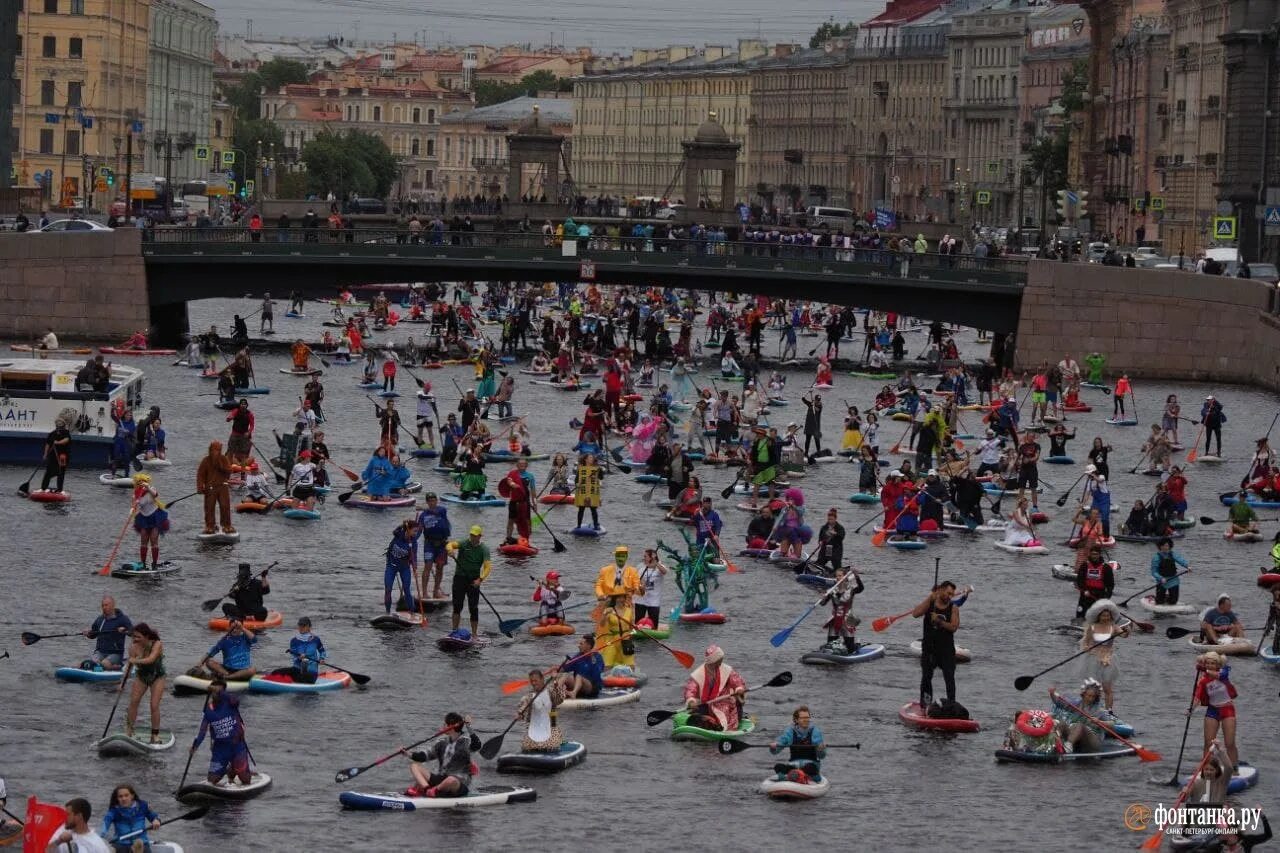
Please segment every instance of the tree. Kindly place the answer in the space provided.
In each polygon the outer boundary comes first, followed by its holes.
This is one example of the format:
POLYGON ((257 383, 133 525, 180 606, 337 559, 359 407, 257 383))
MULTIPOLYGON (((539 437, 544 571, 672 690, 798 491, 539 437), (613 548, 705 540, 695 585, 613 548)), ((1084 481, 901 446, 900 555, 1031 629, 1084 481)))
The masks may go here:
POLYGON ((818 48, 826 41, 838 37, 855 35, 858 29, 856 23, 848 22, 843 25, 837 24, 830 18, 819 26, 809 41, 809 48, 818 48))
POLYGON ((242 120, 259 118, 261 110, 260 96, 263 89, 274 92, 284 85, 308 82, 308 73, 305 65, 297 61, 277 58, 261 65, 258 70, 249 72, 242 77, 239 83, 223 90, 222 96, 235 110, 237 118, 242 120))
POLYGON ((541 70, 525 76, 515 83, 505 83, 486 80, 478 81, 474 88, 477 107, 491 105, 524 96, 534 96, 540 91, 552 91, 567 92, 572 90, 571 80, 556 77, 553 73, 547 70, 541 70))
POLYGON ((233 143, 238 152, 234 170, 238 186, 244 186, 245 179, 257 179, 259 153, 264 157, 269 156, 273 148, 277 157, 282 156, 284 151, 284 138, 282 130, 273 121, 256 118, 237 122, 233 136, 233 143))
POLYGON ((301 158, 307 169, 309 191, 322 196, 332 191, 337 198, 346 198, 353 192, 360 196, 386 197, 399 174, 399 165, 382 138, 360 131, 349 131, 342 133, 325 131, 306 144, 301 153, 301 158))

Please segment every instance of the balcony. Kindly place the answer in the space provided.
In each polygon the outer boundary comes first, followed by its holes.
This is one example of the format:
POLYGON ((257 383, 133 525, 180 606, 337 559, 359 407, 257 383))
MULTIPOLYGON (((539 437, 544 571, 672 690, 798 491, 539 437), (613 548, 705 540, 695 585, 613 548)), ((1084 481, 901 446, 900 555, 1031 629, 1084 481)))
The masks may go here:
POLYGON ((508 158, 486 157, 473 157, 471 160, 471 167, 477 170, 506 170, 508 167, 508 158))

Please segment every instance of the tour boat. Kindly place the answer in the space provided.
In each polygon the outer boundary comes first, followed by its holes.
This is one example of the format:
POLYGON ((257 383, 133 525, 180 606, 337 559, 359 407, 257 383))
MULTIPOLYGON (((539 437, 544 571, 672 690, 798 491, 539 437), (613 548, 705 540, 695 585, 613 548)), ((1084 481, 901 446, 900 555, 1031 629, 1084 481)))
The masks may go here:
POLYGON ((65 418, 73 438, 70 456, 77 467, 105 466, 109 460, 115 429, 108 412, 118 399, 136 412, 142 406, 143 372, 136 368, 118 364, 110 364, 111 378, 106 392, 78 391, 75 377, 84 365, 84 360, 0 359, 0 463, 34 465, 42 460, 45 439, 59 417, 65 418))

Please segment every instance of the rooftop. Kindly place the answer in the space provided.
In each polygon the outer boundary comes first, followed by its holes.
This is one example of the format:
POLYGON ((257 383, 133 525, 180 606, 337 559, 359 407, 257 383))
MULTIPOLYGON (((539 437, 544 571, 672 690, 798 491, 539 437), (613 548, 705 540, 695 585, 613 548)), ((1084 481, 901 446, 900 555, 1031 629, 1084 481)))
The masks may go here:
POLYGON ((573 121, 573 102, 568 99, 542 99, 535 97, 518 97, 510 100, 464 112, 451 113, 441 118, 441 123, 496 124, 521 122, 531 116, 534 106, 538 106, 541 120, 552 125, 570 125, 573 121))

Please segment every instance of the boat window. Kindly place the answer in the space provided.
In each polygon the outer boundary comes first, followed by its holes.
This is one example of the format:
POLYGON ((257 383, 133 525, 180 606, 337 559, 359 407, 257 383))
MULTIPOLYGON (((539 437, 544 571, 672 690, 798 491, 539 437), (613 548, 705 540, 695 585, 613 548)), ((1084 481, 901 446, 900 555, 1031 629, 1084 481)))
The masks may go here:
POLYGON ((10 370, 0 371, 0 388, 10 391, 48 391, 50 374, 10 370))

